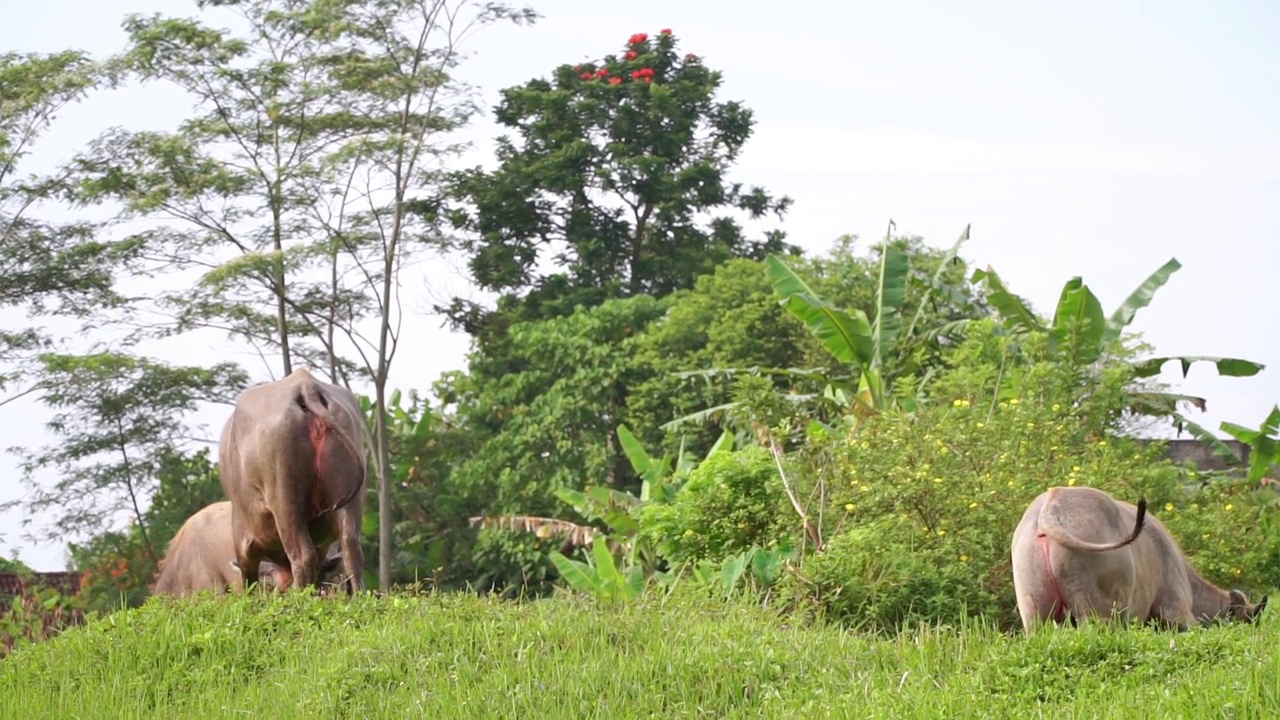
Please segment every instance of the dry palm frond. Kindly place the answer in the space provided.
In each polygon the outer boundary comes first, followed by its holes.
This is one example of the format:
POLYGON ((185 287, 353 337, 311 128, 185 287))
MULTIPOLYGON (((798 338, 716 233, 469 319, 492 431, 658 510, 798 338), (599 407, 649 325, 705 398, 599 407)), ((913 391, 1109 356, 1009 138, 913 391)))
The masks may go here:
POLYGON ((531 532, 541 539, 556 536, 564 537, 567 545, 577 547, 584 547, 591 544, 600 532, 594 528, 559 519, 530 516, 499 516, 495 517, 470 517, 470 525, 511 530, 518 532, 531 532))

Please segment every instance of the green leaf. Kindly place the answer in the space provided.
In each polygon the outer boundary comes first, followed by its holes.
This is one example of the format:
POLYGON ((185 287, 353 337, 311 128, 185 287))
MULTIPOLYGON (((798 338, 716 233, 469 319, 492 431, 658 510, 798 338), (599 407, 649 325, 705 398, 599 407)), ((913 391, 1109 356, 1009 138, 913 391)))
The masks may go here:
POLYGON ((742 405, 740 400, 710 407, 679 417, 661 425, 660 429, 667 431, 673 431, 688 423, 702 424, 708 421, 715 415, 742 405))
POLYGON ((724 430, 706 454, 705 459, 709 459, 721 451, 727 449, 732 449, 733 435, 728 430, 724 430))
POLYGON ((907 338, 913 337, 916 328, 930 304, 934 294, 942 284, 942 277, 946 270, 956 260, 960 246, 970 238, 970 227, 968 224, 957 240, 946 253, 934 273, 926 290, 923 294, 912 320, 906 331, 907 338))
POLYGON ((1267 473, 1272 465, 1280 461, 1280 444, 1274 436, 1280 428, 1280 406, 1273 406, 1272 410, 1257 430, 1250 429, 1228 422, 1221 423, 1221 429, 1250 447, 1250 469, 1248 475, 1249 480, 1255 482, 1262 479, 1267 473))
POLYGON ((433 418, 429 411, 424 411, 413 427, 412 434, 415 440, 422 441, 426 440, 433 427, 433 418))
POLYGON ((602 537, 597 537, 592 544, 592 552, 595 563, 595 568, 599 578, 602 590, 607 594, 612 595, 617 592, 623 581, 623 577, 616 567, 614 557, 608 546, 608 542, 602 537))
POLYGON ((877 302, 876 315, 872 330, 873 356, 870 363, 872 367, 879 367, 889 355, 891 347, 901 327, 901 309, 906 299, 907 276, 909 271, 909 258, 905 251, 897 245, 886 243, 882 251, 881 260, 877 281, 877 302))
POLYGON ((1258 430, 1248 428, 1226 421, 1220 422, 1220 429, 1232 436, 1235 439, 1247 445, 1251 445, 1261 434, 1258 430))
POLYGON ((645 586, 645 577, 644 568, 639 565, 633 565, 627 575, 627 581, 624 586, 626 599, 633 599, 639 596, 643 593, 645 586))
POLYGON ((616 432, 623 450, 634 470, 643 478, 651 480, 650 474, 654 466, 654 462, 647 453, 642 445, 625 424, 620 424, 616 432))
POLYGON ((1156 291, 1166 283, 1174 272, 1182 267, 1175 257, 1171 259, 1149 276, 1113 313, 1108 320, 1106 331, 1102 338, 1102 343, 1107 344, 1119 338, 1122 332, 1132 321, 1138 310, 1149 305, 1156 291))
POLYGON ((1168 356, 1148 359, 1134 364, 1135 377, 1140 378, 1152 377, 1159 374, 1166 363, 1174 360, 1181 364, 1183 378, 1186 377, 1192 364, 1199 362, 1205 362, 1214 364, 1220 376, 1233 377, 1249 377, 1255 375, 1266 367, 1263 364, 1236 358, 1225 358, 1201 356, 1168 356))
POLYGON ((586 495, 580 491, 562 486, 555 488, 554 493, 556 497, 572 507, 581 514, 587 517, 594 518, 594 514, 590 512, 587 501, 586 495))
POLYGON ((1175 417, 1175 424, 1180 432, 1185 431, 1211 449, 1215 454, 1232 463, 1239 463, 1241 458, 1232 448, 1205 428, 1178 413, 1175 417))
POLYGON ((596 571, 588 565, 580 561, 569 559, 557 551, 551 551, 549 555, 550 559, 562 578, 572 587, 598 598, 602 596, 603 588, 596 571))
POLYGON ((876 359, 876 347, 871 324, 862 310, 858 309, 848 312, 834 307, 822 300, 806 295, 792 295, 782 303, 790 313, 804 322, 832 356, 841 362, 860 368, 872 367, 876 359))
POLYGON ((985 270, 975 270, 970 281, 975 283, 984 281, 989 290, 988 299, 1005 321, 1006 327, 1019 327, 1027 331, 1045 331, 1046 329, 1030 310, 1023 299, 1009 291, 1003 282, 990 266, 985 270))
POLYGON ((783 554, 780 550, 767 551, 759 548, 753 555, 751 567, 754 574, 764 585, 771 585, 777 580, 782 568, 783 554))
POLYGON ((1203 412, 1206 408, 1206 400, 1202 397, 1183 394, 1162 392, 1134 392, 1129 395, 1129 410, 1138 414, 1156 416, 1164 416, 1176 413, 1178 403, 1186 403, 1203 412))
POLYGON ((781 303, 790 313, 806 323, 810 330, 822 343, 825 349, 841 362, 862 367, 870 366, 875 356, 871 325, 864 312, 855 309, 852 313, 837 309, 818 297, 800 278, 775 256, 771 255, 765 259, 766 272, 776 292, 782 299, 781 303))
POLYGON ((726 597, 732 594, 749 564, 750 557, 755 553, 756 549, 752 549, 731 557, 724 560, 721 570, 721 581, 726 597))
POLYGON ((1081 278, 1077 276, 1068 281, 1064 286, 1056 309, 1050 336, 1050 352, 1060 352, 1062 347, 1068 340, 1068 332, 1076 332, 1074 347, 1077 361, 1087 365, 1095 361, 1102 355, 1102 338, 1106 329, 1102 307, 1095 295, 1084 285, 1081 278))

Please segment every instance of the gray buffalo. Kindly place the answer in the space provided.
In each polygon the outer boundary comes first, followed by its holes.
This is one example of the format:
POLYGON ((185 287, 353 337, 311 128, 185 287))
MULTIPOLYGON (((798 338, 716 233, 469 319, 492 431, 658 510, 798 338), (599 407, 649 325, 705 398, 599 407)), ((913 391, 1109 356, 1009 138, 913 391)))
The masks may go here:
POLYGON ((1190 565, 1172 536, 1156 518, 1147 514, 1144 500, 1135 505, 1116 500, 1102 490, 1086 487, 1053 487, 1033 500, 1015 530, 1012 541, 1012 570, 1017 603, 1025 632, 1030 632, 1040 623, 1050 620, 1061 622, 1069 617, 1074 623, 1091 616, 1118 616, 1124 620, 1154 621, 1184 630, 1197 623, 1206 625, 1219 619, 1253 622, 1268 602, 1265 595, 1257 605, 1250 605, 1242 591, 1222 589, 1200 577, 1190 565))
POLYGON ((250 387, 242 392, 222 432, 219 454, 221 483, 233 507, 232 522, 234 555, 247 585, 258 580, 263 559, 292 570, 288 586, 303 587, 320 583, 320 549, 337 540, 345 572, 353 591, 363 591, 363 553, 360 542, 368 454, 365 425, 356 397, 349 390, 316 379, 305 369, 298 369, 283 379, 250 387))
MULTIPOLYGON (((232 530, 232 504, 228 501, 220 501, 209 505, 192 515, 181 527, 169 544, 165 557, 160 561, 157 579, 151 590, 153 594, 183 597, 203 591, 221 595, 231 590, 240 590, 245 586, 235 558, 232 530)), ((268 588, 289 586, 291 579, 291 570, 264 559, 260 566, 260 584, 268 588)), ((328 584, 337 584, 341 561, 340 554, 332 554, 323 564, 321 572, 328 584)))

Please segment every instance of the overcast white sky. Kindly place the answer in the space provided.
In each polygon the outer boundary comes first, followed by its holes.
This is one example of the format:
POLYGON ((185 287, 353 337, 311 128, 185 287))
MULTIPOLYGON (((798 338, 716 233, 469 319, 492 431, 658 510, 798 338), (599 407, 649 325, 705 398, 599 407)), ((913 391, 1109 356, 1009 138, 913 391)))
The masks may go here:
MULTIPOLYGON (((969 222, 973 233, 964 255, 978 265, 992 264, 1018 292, 1047 312, 1067 278, 1081 274, 1109 312, 1147 275, 1173 256, 1184 265, 1133 325, 1163 354, 1209 354, 1252 358, 1270 367, 1254 379, 1220 379, 1202 367, 1176 387, 1209 398, 1209 411, 1194 418, 1215 431, 1222 419, 1256 426, 1280 397, 1280 316, 1274 283, 1280 270, 1280 96, 1274 89, 1280 70, 1280 5, 1244 0, 1217 4, 1185 2, 868 2, 660 0, 629 4, 579 0, 538 0, 534 6, 545 17, 531 28, 495 27, 475 37, 464 77, 483 88, 489 107, 501 89, 547 73, 556 65, 617 51, 630 34, 671 27, 684 48, 726 75, 721 98, 742 100, 754 111, 758 126, 733 177, 796 198, 785 227, 794 243, 819 251, 844 232, 877 238, 888 220, 938 246, 949 245, 969 222)), ((74 46, 104 55, 124 46, 119 24, 126 12, 196 13, 191 0, 48 0, 5 4, 0 49, 52 51, 74 46)), ((57 163, 109 125, 168 128, 188 111, 187 103, 161 91, 138 90, 96 97, 68 111, 40 145, 32 164, 57 163)), ((425 390, 441 371, 462 366, 466 339, 440 328, 439 319, 422 315, 405 339, 392 384, 425 390)), ((0 549, 46 571, 64 566, 62 544, 34 545, 20 538, 20 513, 0 514, 0 549)), ((34 402, 0 407, 4 446, 47 443, 39 424, 46 416, 34 402)), ((0 458, 0 501, 23 492, 11 456, 0 458)), ((494 128, 485 118, 469 134, 477 139, 476 163, 488 160, 494 128)), ((170 359, 202 362, 221 350, 216 342, 192 347, 170 359)), ((435 293, 462 289, 446 268, 434 268, 435 293)), ((215 413, 205 420, 215 429, 224 417, 215 413)))

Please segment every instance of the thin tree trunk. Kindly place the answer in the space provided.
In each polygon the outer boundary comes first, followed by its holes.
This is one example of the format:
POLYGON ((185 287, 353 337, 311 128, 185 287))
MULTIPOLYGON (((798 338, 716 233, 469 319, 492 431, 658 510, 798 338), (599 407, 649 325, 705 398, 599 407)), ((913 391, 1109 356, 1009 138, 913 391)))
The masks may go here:
POLYGON ((327 339, 326 348, 329 361, 331 382, 339 385, 339 379, 336 352, 334 346, 337 314, 338 284, 338 254, 335 247, 331 255, 331 296, 327 321, 327 339))
POLYGON ((116 420, 118 436, 120 441, 120 446, 126 477, 126 487, 130 500, 135 519, 138 525, 146 552, 153 564, 158 564, 158 559, 151 543, 144 518, 136 492, 132 468, 129 458, 125 441, 122 421, 117 416, 116 420))
POLYGON ((292 374, 291 354, 287 321, 286 304, 286 294, 281 215, 280 206, 280 191, 277 183, 272 201, 273 209, 273 247, 276 254, 276 259, 274 264, 277 322, 277 329, 279 333, 284 375, 292 374))
POLYGON ((376 383, 375 393, 376 403, 375 439, 376 447, 376 468, 378 483, 379 547, 379 589, 385 592, 390 589, 391 579, 392 519, 389 473, 389 455, 388 430, 386 425, 385 398, 385 378, 376 383))

